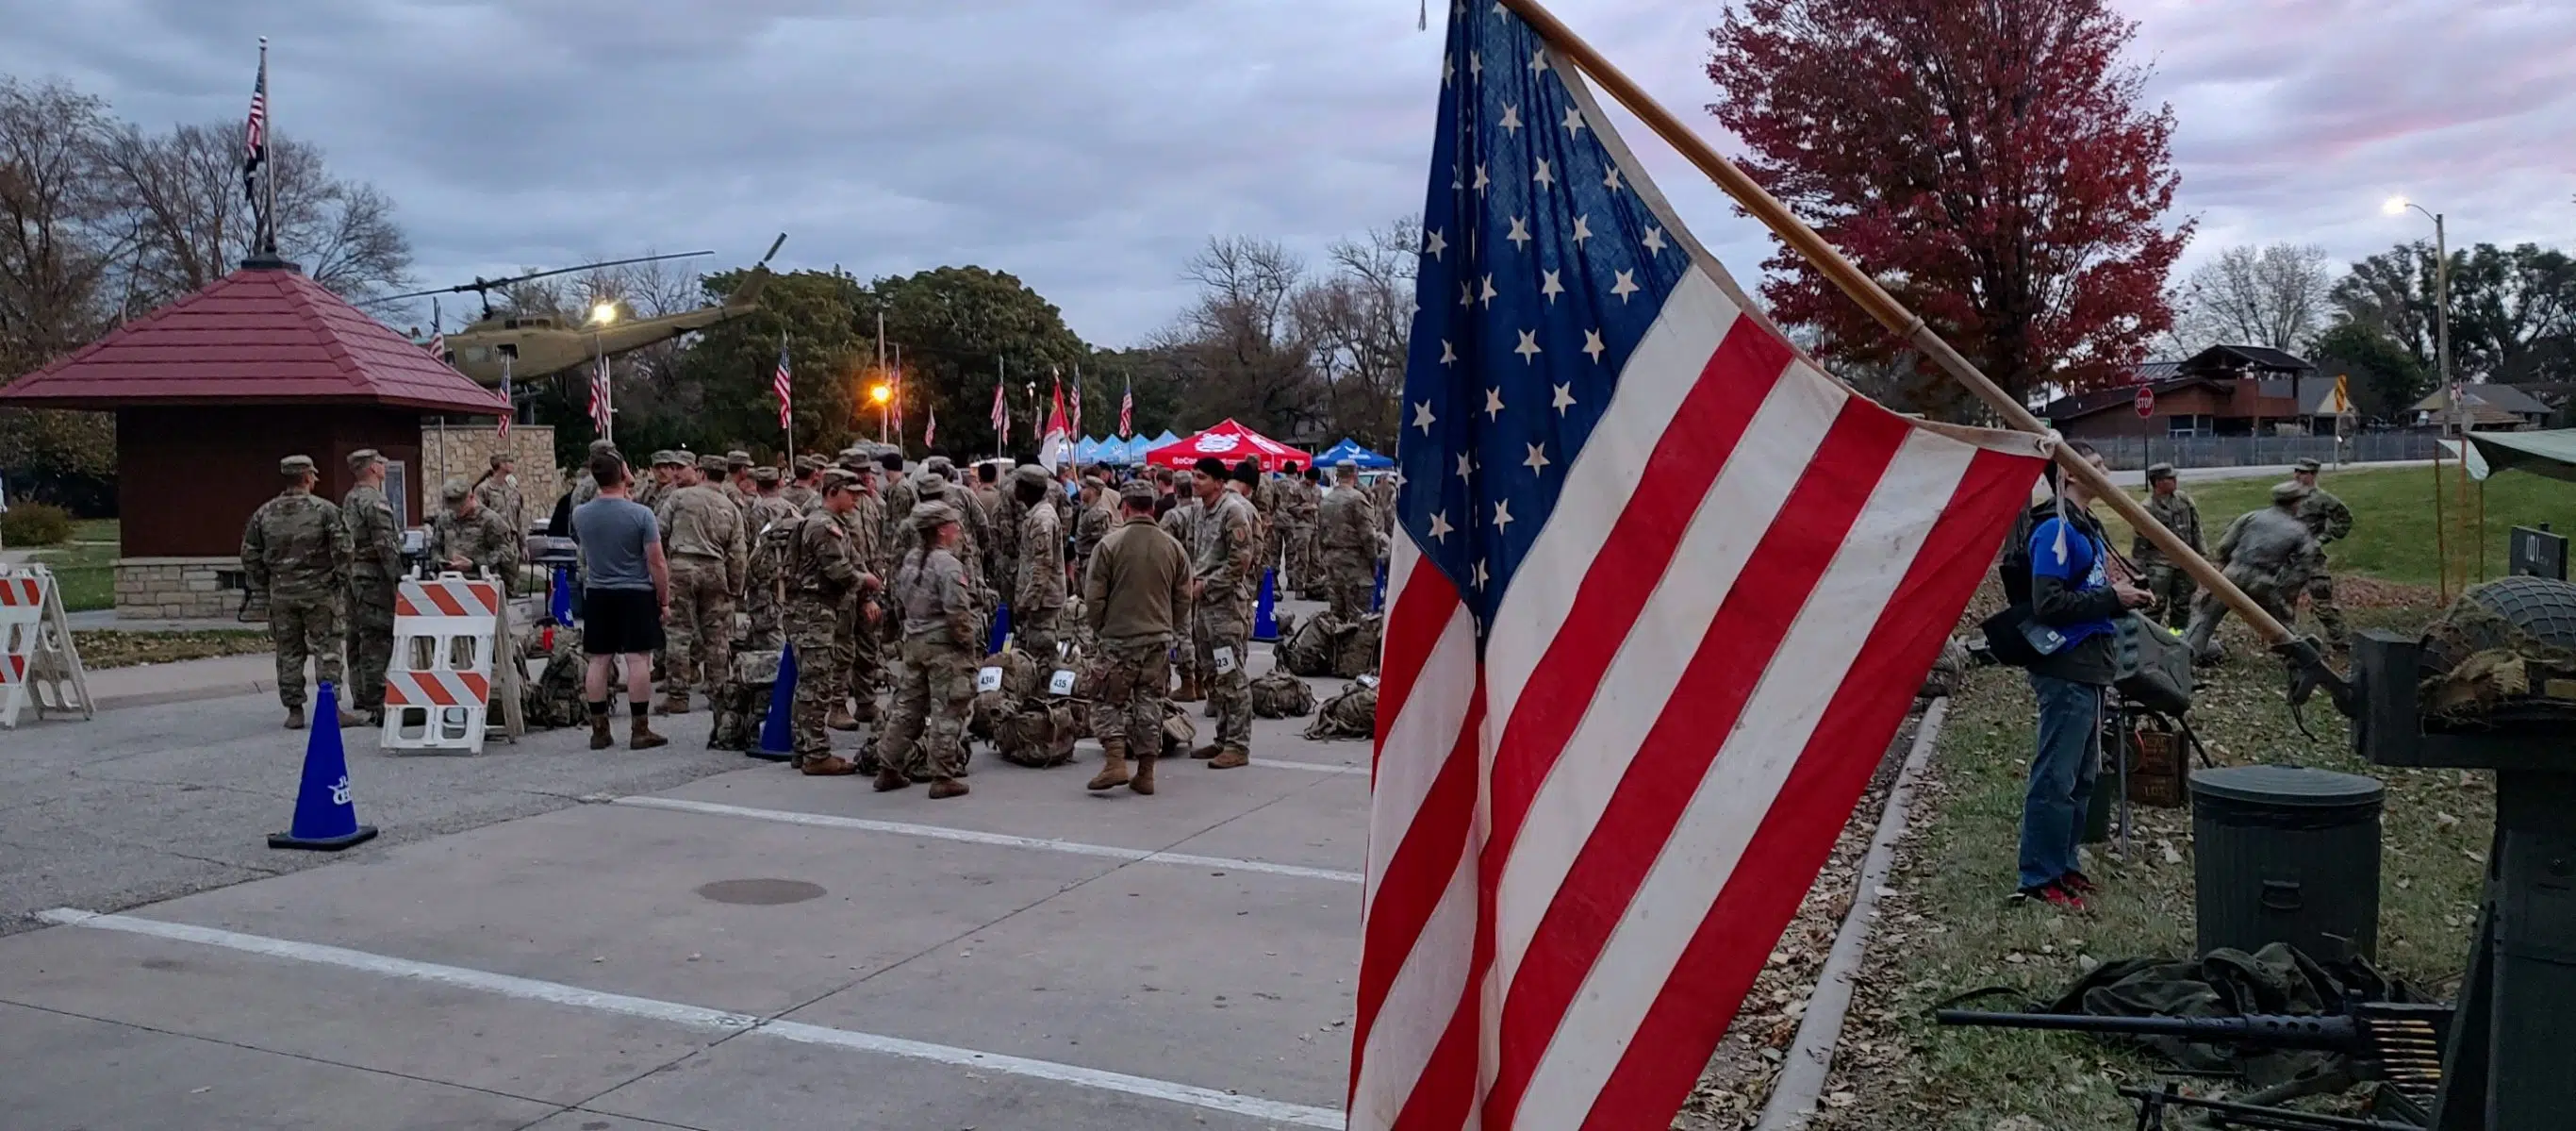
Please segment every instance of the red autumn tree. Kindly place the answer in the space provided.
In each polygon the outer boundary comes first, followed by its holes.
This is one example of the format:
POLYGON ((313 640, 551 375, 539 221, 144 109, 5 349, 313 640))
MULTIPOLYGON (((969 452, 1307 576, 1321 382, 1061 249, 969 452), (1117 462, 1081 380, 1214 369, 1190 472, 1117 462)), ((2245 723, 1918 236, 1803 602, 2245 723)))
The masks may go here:
MULTIPOLYGON (((2162 226, 2179 178, 2171 168, 2172 108, 2142 103, 2147 70, 2120 61, 2135 28, 2104 0, 1741 0, 1715 29, 1708 73, 1724 97, 1709 110, 1752 151, 1746 170, 2017 398, 2045 384, 2078 389, 2118 383, 2173 317, 2164 296, 2166 276, 2193 225, 2162 226)), ((1847 367, 1896 372, 1893 395, 1937 416, 1973 413, 1957 393, 1792 252, 1782 251, 1762 289, 1776 319, 1815 331, 1820 355, 1847 367)))

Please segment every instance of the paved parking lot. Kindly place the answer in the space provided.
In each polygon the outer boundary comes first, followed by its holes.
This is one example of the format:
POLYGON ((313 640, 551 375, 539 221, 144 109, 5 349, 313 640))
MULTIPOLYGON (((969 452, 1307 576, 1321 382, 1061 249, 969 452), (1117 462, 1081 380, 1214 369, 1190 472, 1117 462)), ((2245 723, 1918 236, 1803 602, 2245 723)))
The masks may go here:
MULTIPOLYGON (((257 846, 267 826, 186 828, 222 849, 197 894, 126 908, 108 880, 21 878, 8 891, 32 928, 0 941, 0 1100, 10 1128, 276 1127, 633 1129, 1339 1127, 1357 947, 1367 790, 1365 743, 1307 743, 1294 720, 1256 723, 1254 766, 1222 772, 1188 761, 1164 767, 1157 797, 1083 791, 1098 755, 1046 772, 977 757, 969 797, 932 803, 921 788, 877 796, 862 778, 812 779, 726 754, 626 755, 631 792, 592 777, 621 764, 558 732, 476 759, 391 759, 353 744, 362 818, 387 825, 387 844, 241 883, 278 857, 257 846), (371 780, 451 774, 449 821, 508 815, 461 831, 405 837, 404 820, 365 805, 371 780), (502 794, 533 796, 552 809, 521 817, 495 805, 535 804, 502 794)), ((198 713, 198 726, 230 726, 195 757, 253 760, 282 782, 267 700, 147 709, 198 713)), ((113 807, 112 797, 64 797, 46 811, 113 807)), ((282 822, 283 804, 263 794, 246 805, 282 822)), ((0 808, 0 845, 15 833, 17 808, 0 808)))

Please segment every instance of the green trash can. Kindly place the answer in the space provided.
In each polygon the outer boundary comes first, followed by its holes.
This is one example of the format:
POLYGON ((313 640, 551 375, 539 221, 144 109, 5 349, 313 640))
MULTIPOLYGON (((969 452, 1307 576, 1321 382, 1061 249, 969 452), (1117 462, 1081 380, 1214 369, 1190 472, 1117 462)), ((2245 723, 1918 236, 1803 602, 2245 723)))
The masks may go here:
POLYGON ((2380 893, 2382 782, 2370 777, 2291 766, 2258 765, 2201 770, 2190 778, 2194 823, 2197 938, 2200 954, 2223 946, 2251 952, 2272 942, 2286 942, 2323 961, 2355 954, 2375 958, 2380 893))

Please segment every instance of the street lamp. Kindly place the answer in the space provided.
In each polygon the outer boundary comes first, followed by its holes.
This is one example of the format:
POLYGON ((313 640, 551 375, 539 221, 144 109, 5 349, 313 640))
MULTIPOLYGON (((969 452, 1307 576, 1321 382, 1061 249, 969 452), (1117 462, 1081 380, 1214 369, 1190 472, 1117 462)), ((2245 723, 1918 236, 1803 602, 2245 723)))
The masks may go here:
POLYGON ((869 387, 868 393, 869 399, 880 408, 880 443, 885 442, 889 431, 890 404, 893 398, 892 388, 887 382, 880 380, 869 387))
POLYGON ((596 304, 591 310, 589 320, 593 325, 604 326, 614 322, 619 315, 615 303, 604 301, 596 304))
POLYGON ((2382 208, 2387 216, 2400 216, 2410 208, 2432 219, 2436 233, 2436 256, 2437 380, 2449 401, 2455 418, 2464 434, 2466 422, 2462 406, 2451 381, 2447 325, 2448 307, 2448 261, 2444 215, 2432 212, 2400 195, 2389 198, 2382 208))

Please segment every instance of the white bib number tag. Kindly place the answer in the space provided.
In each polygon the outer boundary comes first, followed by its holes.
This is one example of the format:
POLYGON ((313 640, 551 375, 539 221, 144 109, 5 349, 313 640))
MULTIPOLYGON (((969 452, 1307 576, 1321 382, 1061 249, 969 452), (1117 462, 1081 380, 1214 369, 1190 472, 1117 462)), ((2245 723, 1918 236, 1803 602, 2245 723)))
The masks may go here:
POLYGON ((1365 673, 1357 677, 1357 682, 1365 687, 1374 688, 1378 686, 1379 680, 1377 676, 1365 673))
POLYGON ((1223 646, 1213 649, 1213 662, 1217 674, 1229 674, 1236 669, 1236 659, 1234 651, 1230 646, 1223 646))
POLYGON ((1073 691, 1077 673, 1069 669, 1057 669, 1049 680, 1049 692, 1056 695, 1067 695, 1073 691))
POLYGON ((998 666, 989 666, 979 669, 976 679, 976 690, 980 693, 1000 690, 1003 678, 1003 669, 998 666))

